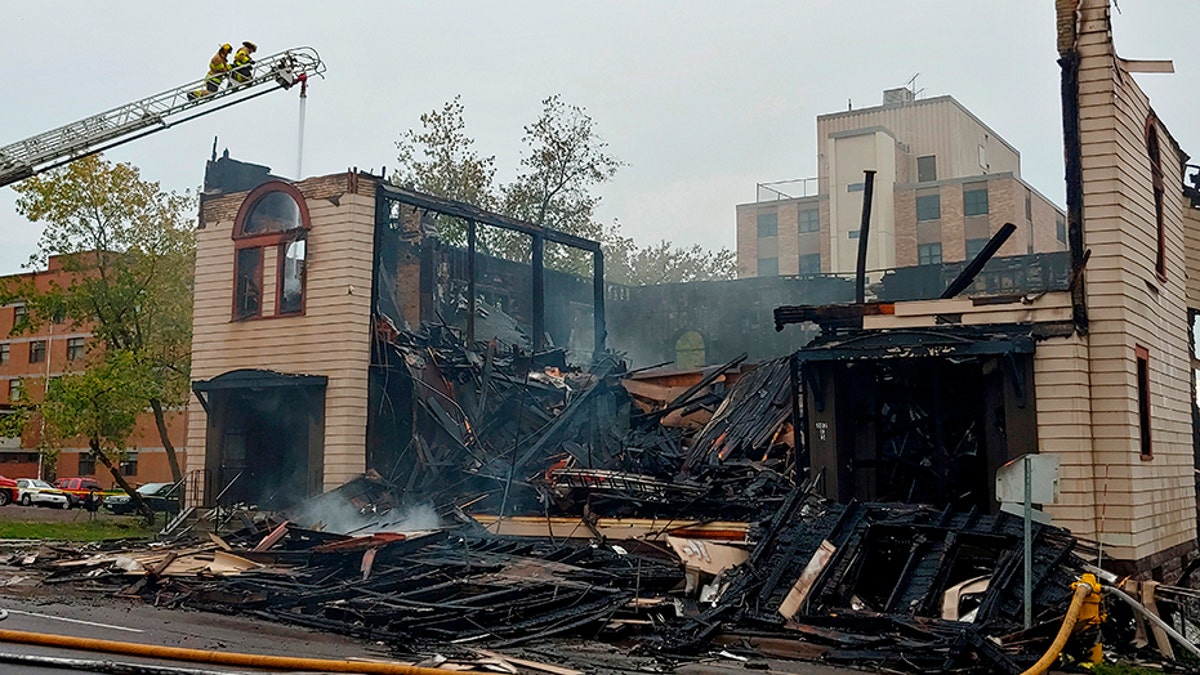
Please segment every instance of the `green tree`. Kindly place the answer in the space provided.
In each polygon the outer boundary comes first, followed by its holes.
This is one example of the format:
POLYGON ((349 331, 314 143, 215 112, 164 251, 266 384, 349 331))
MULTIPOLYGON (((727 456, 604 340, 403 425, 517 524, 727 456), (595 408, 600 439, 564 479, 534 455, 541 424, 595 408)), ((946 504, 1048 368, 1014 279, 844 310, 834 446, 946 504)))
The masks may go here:
POLYGON ((176 482, 182 479, 182 471, 167 429, 165 408, 186 404, 190 372, 192 284, 195 244, 191 215, 195 202, 189 195, 164 192, 157 183, 141 179, 138 168, 92 156, 16 185, 18 213, 45 227, 29 266, 45 268, 53 255, 68 274, 65 282, 38 288, 31 280, 5 291, 7 296, 25 301, 30 313, 25 328, 67 321, 77 330, 91 330, 102 356, 89 362, 101 365, 127 358, 138 365, 137 374, 144 379, 135 390, 142 395, 140 407, 150 406, 176 482))
POLYGON ((723 279, 733 279, 736 275, 736 254, 726 247, 715 250, 706 249, 697 244, 681 248, 665 240, 651 246, 639 247, 632 240, 610 231, 603 239, 606 278, 610 281, 633 286, 652 285, 723 279))
MULTIPOLYGON (((495 156, 481 157, 474 147, 474 139, 466 135, 463 104, 459 95, 441 107, 420 116, 421 128, 407 130, 397 143, 399 168, 393 181, 436 196, 473 204, 485 209, 494 209, 496 205, 495 174, 495 156)), ((444 218, 438 222, 439 239, 457 246, 466 246, 466 225, 454 219, 444 218)))

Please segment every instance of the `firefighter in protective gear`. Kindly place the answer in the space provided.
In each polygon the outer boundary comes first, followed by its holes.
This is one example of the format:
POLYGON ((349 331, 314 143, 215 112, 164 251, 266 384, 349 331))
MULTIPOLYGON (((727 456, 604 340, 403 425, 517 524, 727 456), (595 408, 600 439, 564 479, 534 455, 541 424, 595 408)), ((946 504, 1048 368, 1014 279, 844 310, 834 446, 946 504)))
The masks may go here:
POLYGON ((233 69, 231 73, 233 81, 240 84, 250 81, 253 77, 253 67, 254 61, 251 55, 257 51, 256 45, 252 42, 248 41, 244 41, 234 56, 233 69))
POLYGON ((188 99, 196 99, 217 92, 222 82, 231 69, 228 59, 233 47, 226 42, 220 46, 217 52, 210 61, 208 72, 206 76, 205 88, 189 93, 188 99))

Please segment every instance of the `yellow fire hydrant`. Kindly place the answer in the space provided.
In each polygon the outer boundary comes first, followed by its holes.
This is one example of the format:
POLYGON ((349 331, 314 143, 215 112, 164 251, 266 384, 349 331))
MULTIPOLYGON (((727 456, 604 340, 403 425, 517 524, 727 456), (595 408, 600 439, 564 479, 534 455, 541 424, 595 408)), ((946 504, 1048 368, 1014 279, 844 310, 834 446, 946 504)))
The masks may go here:
MULTIPOLYGON (((1096 629, 1097 638, 1099 635, 1098 628, 1104 619, 1100 606, 1101 587, 1094 574, 1086 573, 1077 582, 1072 583, 1073 595, 1072 600, 1059 631, 1050 647, 1042 657, 1021 675, 1044 675, 1057 660, 1071 635, 1078 631, 1096 629)), ((1090 649, 1088 659, 1093 664, 1101 663, 1103 657, 1101 645, 1097 639, 1097 643, 1090 649)))

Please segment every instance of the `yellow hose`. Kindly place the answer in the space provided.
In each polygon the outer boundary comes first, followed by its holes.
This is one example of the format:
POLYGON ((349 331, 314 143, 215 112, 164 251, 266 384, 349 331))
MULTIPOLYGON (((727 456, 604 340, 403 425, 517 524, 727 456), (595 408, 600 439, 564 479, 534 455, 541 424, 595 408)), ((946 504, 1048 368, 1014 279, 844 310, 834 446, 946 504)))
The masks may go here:
POLYGON ((447 675, 448 670, 403 664, 362 661, 333 660, 226 652, 162 646, 60 635, 8 630, 0 630, 0 641, 163 659, 233 666, 280 670, 355 673, 387 675, 447 675))
POLYGON ((1062 650, 1073 632, 1082 608, 1094 591, 1093 586, 1088 583, 1077 583, 1075 589, 1071 603, 1057 635, 1049 648, 1041 658, 1021 675, 1044 675, 1057 660, 1062 650))

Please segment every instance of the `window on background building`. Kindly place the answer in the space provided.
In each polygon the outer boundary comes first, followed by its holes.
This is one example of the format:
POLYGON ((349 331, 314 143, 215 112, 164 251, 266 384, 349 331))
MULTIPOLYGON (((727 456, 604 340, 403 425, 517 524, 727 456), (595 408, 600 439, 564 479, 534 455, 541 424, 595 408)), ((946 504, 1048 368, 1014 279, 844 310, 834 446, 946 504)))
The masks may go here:
POLYGON ((966 258, 968 261, 972 259, 982 250, 989 240, 986 238, 975 238, 971 239, 967 239, 965 243, 965 248, 966 258))
POLYGON ((46 340, 36 340, 29 343, 29 363, 40 363, 46 360, 46 340))
POLYGON ((936 194, 916 196, 916 217, 917 221, 927 221, 940 219, 940 195, 936 194))
POLYGON ((21 380, 18 378, 9 379, 8 389, 9 403, 19 401, 22 397, 23 388, 21 380))
POLYGON ((134 451, 127 451, 119 465, 119 470, 122 476, 136 476, 138 472, 138 452, 134 451))
POLYGON ((81 338, 69 338, 67 341, 67 361, 76 361, 82 359, 84 355, 84 347, 85 339, 80 337, 81 338))
POLYGON ((0 343, 0 365, 5 365, 9 363, 10 356, 11 350, 11 345, 8 343, 0 343))
POLYGON ((814 209, 799 210, 798 219, 799 223, 798 228, 800 233, 805 233, 818 232, 820 228, 819 210, 814 209))
POLYGON ((13 325, 16 327, 27 321, 28 315, 28 309, 26 305, 22 304, 14 305, 14 318, 13 325))
POLYGON ((675 365, 680 368, 699 368, 706 365, 705 342, 703 337, 698 331, 685 331, 677 340, 675 346, 675 365))
POLYGON ((858 229, 848 231, 848 238, 853 240, 858 239, 860 235, 860 230, 858 229))
POLYGON ((1149 351, 1145 348, 1138 345, 1135 349, 1137 376, 1140 442, 1140 454, 1142 459, 1152 459, 1153 455, 1152 449, 1150 392, 1149 351))
POLYGON ((1062 215, 1056 215, 1056 220, 1055 224, 1056 230, 1056 237, 1059 242, 1065 244, 1067 243, 1067 229, 1065 220, 1062 215))
POLYGON ((799 274, 804 275, 815 275, 821 273, 821 257, 820 253, 813 253, 811 254, 804 254, 799 256, 799 274))
POLYGON ((861 182, 853 183, 847 185, 847 192, 859 192, 865 190, 865 183, 861 182))
POLYGON ((94 456, 91 452, 81 452, 79 455, 79 464, 78 473, 81 475, 94 475, 96 472, 96 460, 94 456))
POLYGON ((920 244, 918 247, 918 265, 942 264, 942 247, 941 243, 931 243, 929 244, 920 244))
POLYGON ((1161 156, 1156 117, 1151 113, 1146 122, 1146 137, 1147 151, 1150 164, 1156 223, 1156 239, 1157 245, 1155 266, 1157 275, 1164 280, 1166 275, 1165 248, 1164 193, 1165 195, 1164 179, 1161 164, 1161 156))
POLYGON ((771 258, 762 258, 758 259, 758 271, 757 276, 763 277, 768 276, 776 276, 779 274, 778 259, 776 256, 771 258))
POLYGON ((965 187, 963 192, 964 206, 964 216, 971 216, 984 215, 989 212, 988 195, 986 184, 979 186, 973 186, 965 187))
POLYGON ((932 182, 937 180, 936 156, 930 156, 917 157, 917 166, 918 182, 932 182))
POLYGON ((770 211, 766 212, 759 212, 757 215, 757 234, 759 238, 772 237, 777 236, 778 230, 778 220, 776 211, 770 211))
POLYGON ((1025 197, 1025 217, 1027 221, 1032 221, 1032 199, 1031 192, 1027 187, 1025 197))
POLYGON ((303 196, 293 185, 273 180, 258 187, 248 195, 237 215, 233 232, 235 250, 233 316, 235 320, 257 318, 270 313, 271 298, 263 298, 263 280, 264 266, 269 263, 264 260, 264 250, 274 246, 278 252, 274 316, 303 314, 306 277, 307 247, 306 242, 310 219, 303 196))

